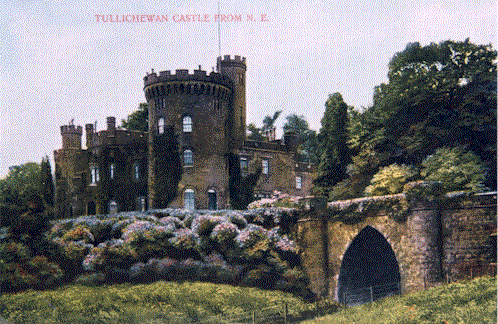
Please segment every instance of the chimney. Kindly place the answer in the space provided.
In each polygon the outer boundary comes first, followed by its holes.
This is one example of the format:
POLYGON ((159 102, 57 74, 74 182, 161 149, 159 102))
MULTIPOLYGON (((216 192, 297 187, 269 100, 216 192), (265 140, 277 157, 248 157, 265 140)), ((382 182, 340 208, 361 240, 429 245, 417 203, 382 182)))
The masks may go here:
POLYGON ((85 125, 86 139, 86 144, 87 148, 88 148, 92 146, 92 139, 94 132, 94 125, 92 124, 87 124, 85 125))
POLYGON ((116 121, 115 117, 107 117, 107 130, 110 131, 115 131, 116 127, 116 121))

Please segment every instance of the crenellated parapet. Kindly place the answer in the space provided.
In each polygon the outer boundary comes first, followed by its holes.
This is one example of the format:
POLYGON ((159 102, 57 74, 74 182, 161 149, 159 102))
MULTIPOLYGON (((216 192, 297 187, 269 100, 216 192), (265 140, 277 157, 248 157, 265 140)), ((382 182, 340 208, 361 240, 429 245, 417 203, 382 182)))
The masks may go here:
POLYGON ((156 83, 174 81, 200 81, 218 83, 228 86, 231 86, 230 79, 225 76, 215 72, 208 73, 204 70, 195 70, 190 74, 188 69, 177 69, 173 74, 171 70, 160 71, 158 74, 152 70, 152 72, 147 74, 144 78, 144 87, 156 83))

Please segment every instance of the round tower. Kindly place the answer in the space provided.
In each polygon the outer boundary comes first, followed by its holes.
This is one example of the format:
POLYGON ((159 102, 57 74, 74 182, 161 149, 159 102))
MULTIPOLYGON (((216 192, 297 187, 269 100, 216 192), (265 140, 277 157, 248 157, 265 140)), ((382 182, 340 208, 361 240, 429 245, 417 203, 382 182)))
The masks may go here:
POLYGON ((225 159, 225 155, 228 150, 231 136, 226 126, 230 124, 232 119, 233 83, 228 77, 219 73, 208 73, 200 68, 191 73, 187 70, 152 72, 144 77, 144 90, 149 108, 149 175, 148 179, 149 207, 163 207, 158 205, 162 198, 161 184, 165 183, 163 168, 167 168, 163 156, 167 143, 163 140, 172 133, 177 142, 183 172, 178 187, 178 195, 168 206, 178 208, 214 209, 225 207, 228 202, 228 177, 225 159))
POLYGON ((232 149, 236 149, 241 147, 245 139, 246 129, 246 70, 246 57, 236 56, 232 59, 230 55, 226 55, 222 58, 218 57, 217 65, 220 73, 232 80, 234 88, 234 94, 232 110, 232 120, 231 129, 233 140, 233 145, 232 149))
POLYGON ((73 124, 68 124, 70 125, 65 125, 61 126, 62 146, 63 150, 64 149, 70 148, 81 149, 82 141, 81 142, 82 132, 82 127, 80 126, 76 126, 73 124))

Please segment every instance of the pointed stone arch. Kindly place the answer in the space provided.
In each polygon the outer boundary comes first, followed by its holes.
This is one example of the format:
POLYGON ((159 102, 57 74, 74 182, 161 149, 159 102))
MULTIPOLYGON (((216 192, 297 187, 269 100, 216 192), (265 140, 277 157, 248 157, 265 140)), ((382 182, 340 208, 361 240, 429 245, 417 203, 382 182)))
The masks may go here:
POLYGON ((378 299, 390 295, 400 293, 400 287, 401 277, 399 264, 393 249, 385 237, 377 230, 371 226, 366 226, 354 238, 344 254, 341 264, 338 281, 338 288, 337 292, 339 301, 343 303, 362 302, 378 299), (371 289, 368 287, 375 287, 371 289))

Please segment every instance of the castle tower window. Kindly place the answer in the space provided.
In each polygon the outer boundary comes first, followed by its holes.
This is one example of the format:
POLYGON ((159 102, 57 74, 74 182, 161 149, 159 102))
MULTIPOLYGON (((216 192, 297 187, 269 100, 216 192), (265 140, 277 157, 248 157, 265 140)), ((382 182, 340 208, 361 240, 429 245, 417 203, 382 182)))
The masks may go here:
POLYGON ((164 118, 161 117, 158 121, 158 134, 164 134, 165 128, 165 123, 164 118))
POLYGON ((193 154, 191 150, 190 149, 186 149, 183 154, 184 162, 184 166, 193 166, 193 154))
POLYGON ((296 189, 302 189, 302 177, 300 176, 296 176, 296 189))
POLYGON ((145 197, 140 196, 142 197, 137 197, 137 202, 136 207, 137 211, 142 211, 142 212, 146 210, 146 204, 145 197))
POLYGON ((118 210, 118 206, 116 202, 117 201, 111 200, 109 203, 109 214, 116 214, 118 210))
POLYGON ((244 158, 240 158, 240 168, 242 172, 246 172, 248 168, 248 163, 247 158, 243 157, 244 158))
POLYGON ((133 176, 135 180, 139 180, 140 178, 140 167, 138 163, 134 163, 136 164, 133 164, 133 176))
POLYGON ((110 178, 111 180, 115 178, 116 163, 115 165, 115 163, 111 163, 110 166, 110 178))
POLYGON ((191 189, 186 189, 184 195, 184 208, 191 210, 194 210, 195 208, 195 195, 193 190, 191 189))
POLYGON ((262 162, 262 174, 267 174, 265 175, 269 174, 269 161, 267 159, 263 159, 262 162))
POLYGON ((92 166, 90 167, 91 175, 91 184, 94 185, 99 181, 99 170, 98 166, 92 166))
POLYGON ((184 116, 183 119, 183 131, 184 133, 188 133, 192 132, 193 125, 192 122, 192 118, 189 116, 184 116))

